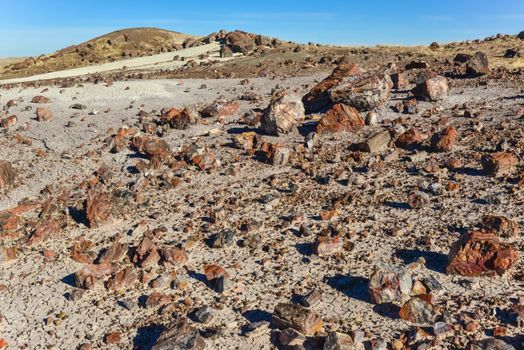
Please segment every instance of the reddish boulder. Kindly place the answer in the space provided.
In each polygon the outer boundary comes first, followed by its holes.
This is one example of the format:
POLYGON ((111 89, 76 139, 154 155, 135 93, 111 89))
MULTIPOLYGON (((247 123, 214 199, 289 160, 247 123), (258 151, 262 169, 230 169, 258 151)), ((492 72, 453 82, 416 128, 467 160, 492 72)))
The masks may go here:
POLYGON ((112 215, 112 201, 110 195, 106 193, 97 191, 96 189, 89 189, 87 195, 85 203, 85 209, 87 222, 90 228, 96 228, 101 226, 111 221, 112 215))
POLYGON ((457 274, 465 276, 473 276, 492 275, 497 274, 501 275, 515 264, 518 259, 518 253, 511 245, 501 242, 495 233, 482 231, 470 231, 460 237, 458 241, 454 243, 448 256, 448 263, 446 268, 447 274, 457 274))
POLYGON ((0 127, 5 128, 9 128, 17 124, 18 120, 18 119, 16 115, 12 115, 12 116, 7 117, 0 120, 0 127))
POLYGON ((310 90, 310 92, 303 97, 302 101, 306 109, 307 113, 317 112, 325 108, 331 104, 331 101, 329 95, 328 90, 340 84, 343 79, 347 77, 351 77, 360 74, 360 68, 355 64, 342 64, 335 68, 329 76, 310 90))
POLYGON ((135 254, 133 258, 133 262, 142 268, 147 268, 154 265, 158 263, 160 259, 160 257, 157 246, 153 242, 146 234, 143 238, 137 248, 135 254))
POLYGON ((449 126, 441 131, 434 134, 431 139, 431 147, 433 151, 438 152, 444 152, 451 151, 453 148, 458 136, 457 130, 453 126, 449 126))
POLYGON ((520 232, 520 228, 517 222, 505 216, 499 215, 484 215, 482 221, 482 225, 486 230, 496 232, 503 237, 510 237, 517 236, 520 232))
POLYGON ((505 175, 511 172, 518 164, 518 159, 513 153, 507 152, 498 152, 496 153, 484 155, 481 159, 482 166, 484 170, 488 175, 493 176, 500 176, 505 175))
POLYGON ((34 103, 50 103, 50 99, 44 96, 38 95, 40 96, 35 96, 33 97, 31 102, 34 103))
POLYGON ((261 128, 263 132, 269 135, 278 135, 291 132, 298 124, 298 123, 303 121, 305 117, 305 110, 302 102, 297 96, 284 95, 272 100, 266 109, 261 119, 261 128))
POLYGON ((88 289, 92 289, 96 287, 97 282, 103 279, 107 276, 111 274, 112 268, 110 264, 100 264, 96 265, 92 264, 85 264, 80 270, 75 273, 75 286, 79 288, 88 289))
POLYGON ((365 127, 365 123, 355 108, 340 103, 334 105, 331 109, 327 111, 317 126, 317 133, 332 132, 356 132, 365 127))
POLYGON ((239 105, 238 101, 227 101, 219 100, 208 106, 201 111, 201 116, 205 118, 218 117, 232 116, 238 111, 239 105))
POLYGON ((9 187, 13 185, 15 181, 16 177, 16 173, 10 162, 6 160, 0 160, 0 189, 9 187))
POLYGON ((477 52, 467 61, 466 68, 466 74, 473 77, 484 75, 489 73, 490 69, 489 68, 489 63, 488 58, 486 54, 482 52, 477 52))
POLYGON ((440 100, 447 96, 449 92, 449 88, 448 83, 446 78, 441 76, 436 77, 427 79, 422 83, 416 86, 412 91, 413 95, 418 98, 425 100, 435 101, 440 100))
POLYGON ((399 136, 395 142, 395 146, 406 149, 410 149, 415 147, 419 145, 423 142, 423 137, 421 133, 417 128, 413 127, 412 127, 405 132, 399 136))
POLYGON ((39 121, 48 121, 52 119, 53 118, 53 114, 49 109, 40 107, 36 109, 36 114, 38 122, 39 121))

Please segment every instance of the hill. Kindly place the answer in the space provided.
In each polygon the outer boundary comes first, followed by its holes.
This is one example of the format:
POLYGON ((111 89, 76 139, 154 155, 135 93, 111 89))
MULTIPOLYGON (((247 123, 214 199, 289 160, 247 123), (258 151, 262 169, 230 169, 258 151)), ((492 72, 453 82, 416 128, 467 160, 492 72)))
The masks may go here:
POLYGON ((27 76, 54 71, 115 61, 133 57, 145 56, 165 52, 174 51, 180 48, 185 40, 197 38, 194 36, 172 31, 154 28, 132 28, 115 31, 98 37, 77 45, 73 45, 48 55, 42 55, 36 58, 31 57, 19 62, 0 67, 0 72, 5 78, 27 76))

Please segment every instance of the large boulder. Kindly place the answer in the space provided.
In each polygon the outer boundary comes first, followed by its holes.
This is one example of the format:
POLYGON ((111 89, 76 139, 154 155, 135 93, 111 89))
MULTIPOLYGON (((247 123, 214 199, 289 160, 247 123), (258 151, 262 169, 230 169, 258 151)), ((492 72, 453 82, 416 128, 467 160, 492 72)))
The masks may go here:
POLYGON ((351 77, 344 79, 340 83, 328 90, 329 97, 332 103, 342 103, 355 108, 360 111, 369 111, 375 109, 384 105, 389 98, 393 83, 388 72, 379 72, 381 73, 365 76, 351 77))
POLYGON ((303 97, 302 101, 307 112, 308 113, 318 112, 319 111, 324 110, 331 105, 331 102, 328 90, 340 84, 344 78, 354 77, 360 74, 360 68, 355 64, 344 63, 335 68, 329 76, 316 85, 303 97))
POLYGON ((473 277, 477 276, 502 274, 514 265, 518 259, 518 253, 511 245, 501 242, 496 234, 492 232, 480 231, 470 231, 460 237, 458 241, 454 243, 448 256, 448 264, 446 268, 446 273, 473 277))
POLYGON ((466 74, 473 77, 478 76, 484 75, 489 73, 489 63, 488 58, 486 54, 482 52, 477 52, 467 61, 466 68, 466 74))
POLYGON ((305 117, 305 110, 301 99, 296 96, 288 95, 284 95, 272 100, 264 112, 261 121, 261 128, 264 133, 278 136, 279 134, 288 133, 302 121, 305 117))
POLYGON ((365 126, 365 122, 361 117, 356 109, 343 104, 336 104, 329 110, 325 114, 317 126, 317 133, 332 132, 356 132, 360 130, 365 126))
POLYGON ((419 84, 412 90, 413 95, 418 98, 424 100, 435 101, 440 100, 446 97, 449 92, 449 88, 448 83, 446 78, 442 76, 435 76, 437 77, 430 78, 419 84))

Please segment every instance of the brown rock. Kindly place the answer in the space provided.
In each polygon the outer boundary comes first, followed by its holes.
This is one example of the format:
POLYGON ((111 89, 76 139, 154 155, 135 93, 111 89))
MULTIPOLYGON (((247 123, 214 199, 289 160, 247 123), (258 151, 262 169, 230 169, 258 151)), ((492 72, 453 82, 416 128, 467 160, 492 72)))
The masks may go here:
POLYGON ((61 227, 60 220, 47 220, 36 227, 29 239, 28 242, 29 245, 33 245, 41 243, 50 237, 56 235, 61 232, 61 227))
POLYGON ((101 226, 111 221, 112 217, 112 203, 110 195, 106 193, 97 191, 97 190, 93 188, 88 190, 87 197, 85 203, 86 218, 90 228, 96 228, 101 226))
POLYGON ((425 100, 429 100, 433 101, 440 100, 447 96, 449 91, 448 83, 446 78, 441 76, 436 77, 427 79, 422 83, 416 86, 412 91, 413 95, 418 98, 425 100))
POLYGON ((17 124, 18 120, 18 118, 16 115, 12 115, 12 116, 7 117, 0 120, 0 127, 5 128, 9 128, 17 124))
POLYGON ((290 150, 282 144, 276 143, 263 142, 260 149, 260 152, 264 161, 274 165, 284 165, 288 163, 290 154, 290 150))
POLYGON ((502 176, 507 174, 511 172, 518 164, 518 159, 513 153, 507 152, 499 152, 491 154, 487 154, 482 157, 481 162, 484 170, 488 175, 493 176, 502 176))
POLYGON ((147 155, 152 158, 157 158, 161 160, 166 159, 170 153, 170 149, 168 144, 163 140, 150 136, 135 136, 132 141, 133 148, 139 152, 147 155))
POLYGON ((314 245, 314 250, 316 255, 320 256, 324 256, 332 254, 337 252, 341 250, 343 246, 343 241, 342 237, 338 236, 332 237, 325 236, 321 236, 317 238, 317 239, 314 245))
POLYGON ((187 264, 188 260, 188 256, 186 252, 182 249, 174 247, 169 247, 171 248, 164 248, 160 250, 160 254, 164 262, 168 262, 174 266, 183 266, 187 264))
POLYGON ((402 299, 404 296, 408 296, 412 289, 413 283, 412 276, 407 270, 391 267, 382 267, 384 268, 375 267, 369 281, 369 291, 372 303, 379 304, 402 299))
POLYGON ((403 305, 399 312, 400 318, 406 321, 418 324, 430 324, 434 323, 439 315, 438 311, 432 304, 432 298, 431 294, 422 294, 411 298, 403 305))
POLYGON ((0 247, 0 264, 2 264, 13 260, 16 259, 17 251, 15 247, 0 247))
POLYGON ((169 327, 161 333, 155 345, 150 350, 172 350, 176 349, 193 350, 203 350, 207 347, 204 339, 196 328, 188 324, 188 320, 184 318, 169 327))
POLYGON ((133 258, 133 262, 142 268, 147 268, 154 265, 158 263, 160 259, 160 256, 157 247, 150 238, 146 235, 144 235, 136 250, 135 254, 133 258))
POLYGON ((307 336, 311 336, 322 330, 323 322, 312 310, 306 309, 298 305, 284 303, 280 303, 275 308, 272 318, 272 322, 275 327, 279 329, 293 328, 307 336))
POLYGON ((110 345, 119 344, 121 341, 121 334, 118 332, 111 332, 107 334, 106 334, 104 338, 104 342, 108 345, 110 345))
POLYGON ((132 287, 136 283, 137 279, 137 275, 132 271, 130 267, 126 267, 118 272, 107 282, 106 287, 111 290, 119 290, 132 287))
POLYGON ((378 153, 386 150, 389 146, 389 142, 391 141, 391 136, 388 130, 380 132, 373 135, 365 142, 360 144, 359 146, 362 151, 372 153, 378 153))
POLYGON ((172 296, 168 295, 158 292, 151 292, 153 293, 149 294, 145 301, 145 306, 149 308, 154 307, 161 307, 166 305, 172 302, 173 298, 172 296))
POLYGON ((517 222, 505 216, 499 215, 484 215, 482 222, 482 227, 489 231, 497 232, 500 236, 505 237, 510 237, 517 236, 520 232, 520 228, 517 222))
POLYGON ((181 110, 174 108, 172 108, 162 115, 162 121, 169 124, 171 128, 179 130, 184 130, 188 129, 190 125, 197 123, 198 119, 198 113, 190 108, 185 108, 181 110))
POLYGON ((448 263, 446 268, 447 274, 457 274, 465 276, 473 276, 492 275, 497 274, 501 275, 515 264, 518 259, 518 252, 509 244, 500 242, 497 236, 493 232, 471 231, 460 237, 458 241, 452 245, 448 258, 448 263))
POLYGON ((114 242, 110 247, 103 252, 98 261, 100 263, 114 263, 121 262, 126 256, 128 252, 128 244, 118 242, 114 242))
POLYGON ((451 126, 448 126, 440 132, 434 134, 431 139, 431 147, 433 151, 438 152, 444 152, 451 151, 453 148, 458 136, 458 134, 455 128, 451 126))
POLYGON ((308 113, 317 112, 329 106, 331 102, 329 95, 328 90, 338 85, 346 77, 357 76, 360 72, 359 67, 355 64, 342 64, 333 70, 333 71, 328 77, 311 89, 309 93, 304 96, 302 100, 306 110, 308 113))
POLYGON ((420 191, 416 191, 411 193, 408 195, 407 203, 411 209, 420 209, 424 207, 429 204, 430 200, 429 196, 425 193, 420 191))
POLYGON ((92 264, 85 264, 80 270, 75 273, 75 286, 79 288, 88 289, 94 289, 98 281, 103 279, 107 276, 112 273, 112 268, 110 264, 100 264, 96 265, 92 264))
POLYGON ((395 142, 396 146, 402 148, 406 149, 410 149, 415 147, 422 143, 423 139, 422 135, 418 129, 414 127, 412 127, 405 132, 399 136, 395 142))
POLYGON ((48 121, 52 119, 53 118, 53 114, 49 109, 40 107, 36 109, 36 114, 38 122, 39 121, 48 121))
POLYGON ((205 108, 200 112, 201 116, 205 118, 220 117, 232 116, 238 111, 239 105, 238 101, 217 101, 205 108))
POLYGON ((305 114, 303 103, 298 97, 289 95, 284 95, 272 100, 266 109, 261 119, 261 128, 263 132, 269 135, 277 135, 288 133, 294 129, 298 124, 304 120, 305 114))
POLYGON ((471 341, 467 346, 465 350, 517 350, 513 346, 507 343, 501 339, 491 338, 486 338, 488 339, 476 340, 471 341))
POLYGON ((408 88, 409 82, 404 73, 394 73, 390 76, 393 83, 393 88, 397 90, 404 89, 408 88))
POLYGON ((466 73, 470 76, 479 76, 484 75, 489 73, 489 63, 488 58, 486 54, 482 52, 476 52, 467 62, 466 69, 466 73))
POLYGON ((16 177, 16 173, 10 161, 5 160, 0 160, 0 189, 9 187, 13 185, 15 181, 16 177))
POLYGON ((317 126, 317 133, 332 132, 356 132, 364 128, 365 124, 364 120, 361 117, 356 109, 339 103, 334 105, 331 109, 327 111, 317 126))
POLYGON ((212 282, 219 278, 220 277, 224 276, 228 278, 229 278, 229 274, 226 271, 226 270, 221 267, 217 265, 211 264, 213 265, 208 265, 204 267, 204 273, 208 282, 212 282))
POLYGON ((323 348, 323 350, 354 350, 355 348, 353 339, 350 335, 333 331, 329 331, 327 335, 323 348))
POLYGON ((380 72, 373 75, 353 77, 341 80, 342 82, 328 91, 330 99, 333 103, 342 103, 353 107, 359 111, 370 111, 382 106, 388 101, 393 83, 387 73, 380 72))
POLYGON ((31 102, 34 103, 50 103, 50 99, 44 96, 38 95, 40 96, 35 96, 33 97, 31 102))

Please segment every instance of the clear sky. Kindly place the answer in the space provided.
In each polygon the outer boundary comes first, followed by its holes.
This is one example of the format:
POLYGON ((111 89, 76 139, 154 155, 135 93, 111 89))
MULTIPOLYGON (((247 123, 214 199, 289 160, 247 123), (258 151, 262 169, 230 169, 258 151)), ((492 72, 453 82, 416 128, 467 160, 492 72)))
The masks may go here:
POLYGON ((239 29, 300 42, 310 41, 331 44, 404 44, 409 45, 428 44, 433 41, 444 42, 481 38, 500 33, 516 34, 524 29, 524 0, 363 0, 359 1, 341 0, 279 0, 222 0, 16 0, 0 0, 0 57, 36 55, 52 52, 114 30, 131 27, 158 27, 192 34, 205 35, 223 28, 229 30, 239 29))

